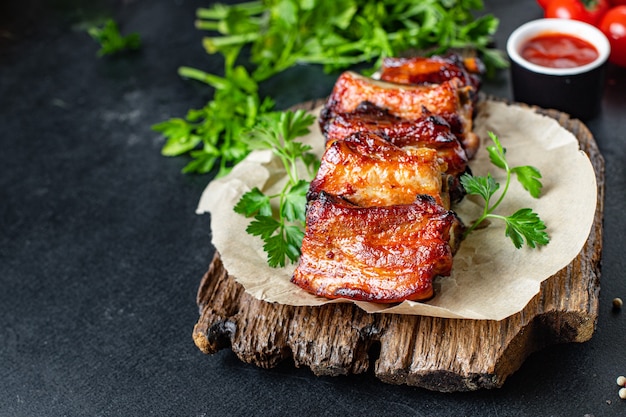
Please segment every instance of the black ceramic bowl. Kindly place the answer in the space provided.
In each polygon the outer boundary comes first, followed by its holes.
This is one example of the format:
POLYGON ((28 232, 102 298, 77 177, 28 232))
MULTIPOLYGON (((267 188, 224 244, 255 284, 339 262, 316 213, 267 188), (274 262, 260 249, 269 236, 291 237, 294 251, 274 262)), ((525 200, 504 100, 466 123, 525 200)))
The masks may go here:
POLYGON ((516 101, 562 111, 582 120, 592 119, 600 112, 604 83, 606 63, 610 52, 610 45, 604 34, 596 28, 586 23, 567 19, 540 19, 523 24, 512 33, 507 42, 507 52, 511 62, 511 77, 513 96, 516 101), (559 33, 575 36, 592 44, 598 52, 598 57, 590 63, 572 68, 555 68, 538 65, 528 61, 521 56, 521 47, 530 39, 544 33, 559 33))

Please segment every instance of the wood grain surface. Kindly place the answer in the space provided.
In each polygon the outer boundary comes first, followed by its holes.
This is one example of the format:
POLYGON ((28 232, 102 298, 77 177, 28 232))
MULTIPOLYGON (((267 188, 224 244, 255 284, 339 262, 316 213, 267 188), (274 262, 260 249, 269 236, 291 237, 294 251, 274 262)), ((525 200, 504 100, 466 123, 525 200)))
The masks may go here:
MULTIPOLYGON (((208 355, 229 347, 242 361, 268 369, 289 358, 297 367, 306 366, 316 375, 342 375, 372 372, 382 381, 393 384, 405 384, 443 392, 464 391, 500 387, 509 375, 516 371, 531 353, 555 343, 584 342, 592 337, 598 317, 604 192, 604 160, 591 133, 583 123, 557 111, 533 108, 537 112, 552 117, 579 139, 581 149, 587 153, 595 170, 598 188, 595 218, 587 241, 580 253, 569 265, 543 282, 540 291, 522 311, 501 321, 456 319, 390 314, 369 314, 350 303, 328 304, 317 307, 296 307, 265 302, 252 297, 226 272, 217 251, 201 281, 197 296, 200 316, 193 330, 193 340, 199 349, 208 355)), ((304 103, 299 108, 314 109, 321 101, 304 103)))

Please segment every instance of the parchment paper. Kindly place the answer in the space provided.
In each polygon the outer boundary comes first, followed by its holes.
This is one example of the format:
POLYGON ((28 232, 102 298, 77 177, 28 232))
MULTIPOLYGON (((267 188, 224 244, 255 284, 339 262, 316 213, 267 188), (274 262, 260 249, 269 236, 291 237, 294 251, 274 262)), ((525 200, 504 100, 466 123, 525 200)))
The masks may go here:
MULTIPOLYGON (((367 312, 410 314, 452 318, 501 320, 523 309, 539 290, 541 282, 569 264, 579 253, 588 237, 595 213, 597 188, 593 168, 586 154, 580 150, 576 138, 553 119, 536 113, 529 109, 494 101, 481 102, 474 130, 482 138, 481 148, 470 165, 474 175, 485 175, 488 171, 504 187, 505 176, 503 171, 490 164, 485 147, 492 144, 486 131, 494 131, 507 151, 510 166, 533 165, 542 172, 543 191, 539 199, 532 198, 515 179, 497 213, 508 215, 523 207, 532 208, 546 224, 551 240, 548 245, 537 249, 526 248, 516 249, 510 239, 504 235, 504 222, 494 221, 485 229, 474 231, 462 244, 454 259, 452 275, 435 279, 435 296, 427 302, 408 302, 392 305, 358 302, 354 303, 367 312)), ((279 188, 284 177, 279 161, 268 151, 257 151, 252 153, 227 176, 210 182, 200 198, 197 214, 211 212, 212 241, 219 253, 226 269, 252 296, 265 301, 294 305, 319 305, 333 302, 354 302, 347 300, 330 300, 309 294, 289 281, 296 265, 276 269, 268 266, 261 240, 244 232, 250 221, 232 210, 242 194, 256 186, 265 191, 279 188)), ((466 224, 470 224, 483 211, 481 202, 469 196, 453 208, 466 224)), ((314 147, 315 152, 321 157, 324 140, 316 124, 310 134, 299 140, 314 147)))

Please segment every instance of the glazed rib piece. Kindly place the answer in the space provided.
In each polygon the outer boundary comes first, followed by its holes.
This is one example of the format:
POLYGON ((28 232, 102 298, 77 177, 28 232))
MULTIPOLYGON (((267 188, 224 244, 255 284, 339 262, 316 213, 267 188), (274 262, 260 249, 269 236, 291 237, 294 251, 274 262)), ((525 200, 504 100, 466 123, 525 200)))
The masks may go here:
POLYGON ((381 69, 380 79, 384 81, 405 84, 424 84, 428 83, 437 84, 450 80, 457 77, 464 85, 473 87, 474 93, 480 89, 481 83, 480 75, 484 72, 484 65, 477 57, 461 58, 459 55, 453 54, 448 56, 417 57, 403 58, 389 57, 384 59, 381 69))
MULTIPOLYGON (((470 87, 464 87, 460 80, 453 79, 440 84, 426 85, 401 85, 373 79, 351 71, 346 71, 340 75, 336 82, 324 110, 337 114, 342 113, 353 112, 359 104, 366 101, 387 110, 393 115, 407 119, 416 119, 420 117, 427 111, 431 113, 452 117, 456 113, 466 114, 467 110, 464 106, 470 87)), ((459 123, 451 123, 452 126, 459 123)))
POLYGON ((440 116, 450 125, 452 132, 459 139, 469 158, 473 156, 478 146, 478 139, 472 131, 473 119, 472 86, 465 86, 457 77, 439 84, 415 85, 406 85, 375 80, 350 71, 346 71, 340 75, 325 105, 320 114, 320 125, 324 131, 324 125, 337 114, 350 113, 356 111, 359 105, 364 102, 370 103, 388 112, 392 115, 403 119, 416 120, 426 115, 433 114, 440 116))
POLYGON ((322 192, 337 195, 361 207, 380 206, 387 206, 412 203, 419 194, 425 194, 431 196, 437 204, 450 208, 450 202, 447 187, 443 187, 446 165, 439 157, 435 149, 420 147, 412 147, 400 148, 373 133, 365 131, 358 131, 344 138, 329 141, 321 160, 321 164, 317 174, 310 184, 308 199, 315 199, 322 192))
POLYGON ((452 132, 450 126, 442 117, 431 114, 426 114, 415 120, 408 120, 397 117, 369 102, 363 102, 356 108, 354 112, 337 114, 327 120, 322 132, 327 141, 344 138, 360 131, 371 132, 399 147, 428 147, 436 150, 439 156, 447 165, 447 173, 456 177, 467 171, 468 158, 460 143, 452 132))
POLYGON ((463 229, 462 223, 453 212, 444 209, 428 196, 420 196, 411 204, 371 207, 358 207, 338 197, 322 193, 316 199, 310 201, 307 210, 307 225, 302 246, 302 255, 291 281, 311 293, 328 298, 344 298, 383 303, 400 302, 404 300, 425 300, 433 295, 433 278, 438 275, 449 276, 452 266, 452 259, 463 229))

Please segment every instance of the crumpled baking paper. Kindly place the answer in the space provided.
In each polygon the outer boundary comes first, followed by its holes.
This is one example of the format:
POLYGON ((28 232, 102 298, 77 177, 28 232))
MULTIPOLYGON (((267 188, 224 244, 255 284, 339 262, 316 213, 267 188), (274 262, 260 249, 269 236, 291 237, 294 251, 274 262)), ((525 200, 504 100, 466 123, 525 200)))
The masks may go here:
MULTIPOLYGON (((525 247, 517 250, 510 239, 504 235, 505 222, 494 221, 486 228, 475 231, 464 240, 455 256, 451 276, 435 278, 435 297, 425 302, 405 302, 393 305, 326 299, 309 294, 290 282, 295 265, 279 268, 268 267, 260 238, 249 235, 245 230, 250 220, 234 212, 233 208, 242 194, 257 186, 266 193, 280 189, 285 174, 278 159, 269 151, 254 151, 228 175, 210 182, 202 194, 197 210, 198 214, 210 212, 211 216, 212 242, 219 253, 226 270, 253 296, 264 301, 299 306, 304 305, 315 306, 327 303, 353 302, 367 312, 406 314, 453 318, 501 320, 522 310, 540 290, 540 283, 568 265, 580 252, 589 235, 596 209, 597 191, 596 177, 591 163, 573 134, 562 127, 554 119, 537 114, 531 109, 490 100, 480 102, 474 128, 482 142, 480 150, 470 164, 473 175, 486 175, 488 171, 503 187, 506 173, 491 164, 485 147, 494 143, 488 138, 488 131, 495 132, 506 151, 510 166, 531 165, 541 170, 543 189, 540 199, 533 199, 514 178, 507 195, 496 212, 508 216, 523 207, 531 207, 544 221, 551 239, 548 245, 535 249, 525 247)), ((482 202, 468 195, 461 203, 452 208, 467 225, 482 213, 482 202)), ((324 140, 316 123, 310 134, 298 140, 312 146, 319 157, 323 153, 324 140)))

